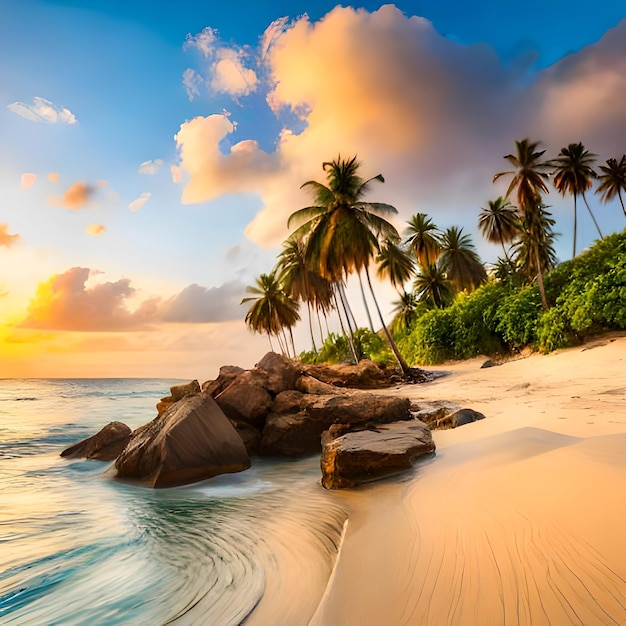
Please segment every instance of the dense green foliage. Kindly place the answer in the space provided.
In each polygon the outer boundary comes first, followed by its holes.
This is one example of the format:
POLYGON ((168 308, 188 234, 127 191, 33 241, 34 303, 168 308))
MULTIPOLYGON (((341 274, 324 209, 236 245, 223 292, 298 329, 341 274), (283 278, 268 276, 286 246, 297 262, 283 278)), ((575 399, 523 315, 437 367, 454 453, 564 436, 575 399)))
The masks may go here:
POLYGON ((536 284, 517 287, 513 284, 492 280, 469 294, 462 292, 448 308, 433 309, 417 318, 408 329, 397 337, 398 345, 408 361, 417 364, 434 364, 449 359, 462 359, 484 354, 489 355, 519 351, 526 346, 546 352, 580 343, 590 336, 601 331, 626 329, 626 231, 608 236, 575 258, 559 265, 545 277, 545 286, 550 308, 544 311, 536 284))
MULTIPOLYGON (((394 357, 386 340, 376 333, 372 333, 369 329, 359 328, 354 331, 353 338, 354 346, 359 359, 369 359, 381 366, 392 365, 394 361, 394 357)), ((304 363, 324 363, 333 364, 352 361, 351 350, 347 337, 340 334, 330 333, 326 338, 319 352, 310 351, 301 353, 299 359, 304 363)))

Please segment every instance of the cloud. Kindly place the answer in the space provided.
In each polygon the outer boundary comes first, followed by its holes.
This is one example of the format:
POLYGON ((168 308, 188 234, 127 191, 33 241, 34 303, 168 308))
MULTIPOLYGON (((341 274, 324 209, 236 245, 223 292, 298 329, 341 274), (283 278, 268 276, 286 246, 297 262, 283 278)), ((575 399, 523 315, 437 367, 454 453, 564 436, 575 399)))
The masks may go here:
POLYGON ((13 112, 31 121, 52 124, 59 123, 72 125, 77 122, 75 115, 67 108, 58 106, 51 102, 41 97, 33 97, 33 104, 26 104, 21 102, 17 102, 7 105, 7 108, 13 112))
POLYGON ((186 90, 189 100, 192 101, 196 97, 200 95, 200 89, 205 83, 204 78, 191 68, 187 68, 183 74, 183 84, 186 90))
POLYGON ((59 178, 59 172, 50 172, 47 177, 50 182, 58 182, 59 178))
POLYGON ((167 322, 202 323, 221 322, 233 320, 243 320, 245 313, 244 307, 240 306, 241 300, 245 294, 245 286, 241 283, 236 281, 227 283, 219 287, 206 288, 196 284, 189 285, 173 298, 164 303, 159 316, 162 321, 167 322))
POLYGON ((179 170, 189 173, 189 181, 184 189, 182 199, 183 203, 194 203, 207 201, 228 193, 255 191, 259 189, 266 177, 275 175, 278 171, 280 164, 275 156, 261 150, 255 140, 247 140, 234 144, 226 154, 222 153, 219 147, 220 142, 234 131, 234 125, 226 116, 214 114, 207 117, 197 117, 183 124, 175 137, 179 151, 180 161, 179 170), (246 173, 248 177, 242 177, 242 173, 246 173))
POLYGON ((251 67, 256 61, 247 47, 229 46, 222 43, 217 30, 208 27, 195 36, 187 35, 183 49, 195 49, 200 52, 204 62, 204 74, 189 68, 183 73, 183 83, 190 100, 199 95, 201 86, 207 85, 216 93, 228 94, 235 99, 247 95, 256 90, 259 80, 256 71, 251 67))
POLYGON ((140 210, 152 195, 150 192, 142 192, 140 196, 129 204, 129 209, 134 212, 136 212, 140 210))
POLYGON ((115 282, 107 282, 86 288, 86 283, 92 273, 89 268, 74 267, 62 274, 54 275, 46 282, 40 283, 35 294, 28 307, 26 318, 21 322, 20 327, 44 330, 79 331, 118 331, 145 328, 148 322, 154 319, 157 311, 157 299, 149 299, 142 302, 136 310, 130 311, 127 306, 128 300, 135 292, 128 279, 121 279, 115 282))
POLYGON ((9 227, 7 223, 0 223, 0 247, 4 247, 8 248, 14 245, 20 240, 20 236, 17 234, 9 234, 8 229, 9 227))
POLYGON ((49 206, 64 208, 71 210, 79 210, 88 207, 91 199, 95 192, 95 187, 80 181, 74 183, 64 192, 63 196, 49 196, 46 201, 49 206))
MULTIPOLYGON (((514 139, 542 140, 552 157, 568 142, 583 140, 588 148, 606 158, 621 154, 626 144, 626 109, 622 106, 626 87, 626 19, 596 44, 569 56, 548 69, 531 73, 527 64, 502 64, 493 49, 484 44, 468 46, 440 35, 426 19, 406 16, 390 4, 374 12, 337 7, 316 23, 305 17, 290 24, 281 21, 262 40, 256 63, 263 63, 257 74, 266 78, 267 99, 279 119, 299 119, 300 129, 286 124, 272 152, 265 152, 251 139, 243 139, 224 152, 220 147, 235 129, 224 116, 199 117, 183 124, 176 137, 180 160, 178 166, 187 175, 182 197, 184 203, 204 202, 229 193, 259 193, 264 207, 246 228, 246 235, 259 245, 274 246, 287 236, 286 219, 295 210, 311 202, 299 186, 308 179, 326 180, 320 164, 336 157, 359 155, 365 178, 383 172, 388 183, 373 187, 368 199, 392 203, 399 209, 398 226, 418 210, 430 213, 438 224, 456 223, 474 230, 478 208, 501 192, 491 183, 493 174, 506 166, 502 156, 512 150, 514 139)), ((212 63, 216 58, 216 33, 196 45, 212 63)))
POLYGON ((150 160, 142 163, 139 167, 138 172, 142 174, 154 175, 163 164, 163 159, 156 159, 154 160, 150 160))
POLYGON ((36 174, 32 173, 23 173, 21 176, 20 190, 24 191, 28 189, 33 186, 37 178, 36 174))
POLYGON ((89 224, 85 229, 86 233, 92 236, 99 236, 105 233, 106 229, 104 225, 98 224, 89 224))

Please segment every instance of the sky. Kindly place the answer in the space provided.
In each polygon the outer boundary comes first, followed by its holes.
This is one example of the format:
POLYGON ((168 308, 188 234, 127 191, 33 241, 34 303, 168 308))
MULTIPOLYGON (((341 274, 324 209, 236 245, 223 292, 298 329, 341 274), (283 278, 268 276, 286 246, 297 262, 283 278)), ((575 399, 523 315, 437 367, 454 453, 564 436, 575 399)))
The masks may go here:
MULTIPOLYGON (((428 213, 440 228, 457 225, 470 234, 484 262, 495 262, 499 249, 482 240, 476 226, 479 209, 506 191, 506 181, 492 183, 493 173, 507 169, 504 158, 523 137, 540 142, 550 158, 564 146, 581 141, 601 162, 626 153, 626 6, 622 0, 529 0, 522 4, 497 1, 429 0, 343 6, 324 1, 236 1, 0 0, 0 377, 137 377, 214 378, 222 364, 254 365, 270 347, 265 337, 251 334, 245 327, 245 289, 260 273, 270 271, 288 233, 286 218, 311 200, 299 186, 308 179, 324 181, 322 162, 357 155, 365 179, 382 172, 386 183, 372 187, 368 200, 391 203, 399 210, 394 222, 400 233, 416 212, 428 213)), ((552 190, 545 199, 557 222, 559 260, 572 258, 573 203, 552 190)), ((604 234, 622 230, 626 224, 617 200, 604 206, 592 192, 588 200, 604 234)), ((581 203, 577 246, 580 251, 598 237, 590 217, 581 203)), ((397 297, 388 285, 377 286, 387 320, 397 297)), ((305 323, 295 332, 298 350, 311 348, 305 323)))

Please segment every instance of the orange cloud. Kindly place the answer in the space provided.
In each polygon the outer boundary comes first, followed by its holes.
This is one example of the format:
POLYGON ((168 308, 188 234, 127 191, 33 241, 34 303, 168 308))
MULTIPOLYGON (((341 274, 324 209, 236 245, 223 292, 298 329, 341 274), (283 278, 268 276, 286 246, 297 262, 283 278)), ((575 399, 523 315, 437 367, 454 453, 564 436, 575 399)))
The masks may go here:
POLYGON ((9 247, 13 246, 15 244, 20 240, 20 236, 17 234, 9 234, 8 229, 9 227, 7 223, 0 223, 0 246, 9 247))
POLYGON ((85 228, 85 232, 90 235, 95 236, 99 236, 106 232, 106 228, 103 225, 99 224, 90 224, 85 228))
POLYGON ((57 182, 59 179, 59 172, 50 172, 47 177, 50 182, 57 182))
POLYGON ((95 191, 94 187, 80 181, 74 183, 64 192, 63 196, 51 196, 47 198, 47 204, 51 206, 69 209, 70 210, 79 210, 87 207, 95 191))
POLYGON ((135 292, 128 279, 121 279, 115 282, 107 282, 86 288, 86 283, 91 273, 88 268, 75 267, 62 274, 54 275, 46 282, 40 284, 28 308, 26 317, 21 323, 19 327, 46 330, 97 331, 117 331, 142 328, 154 319, 157 308, 157 299, 150 299, 143 302, 138 309, 131 311, 127 308, 127 301, 135 292))
POLYGON ((32 173, 22 173, 21 179, 20 190, 26 190, 33 186, 36 180, 36 174, 32 173))

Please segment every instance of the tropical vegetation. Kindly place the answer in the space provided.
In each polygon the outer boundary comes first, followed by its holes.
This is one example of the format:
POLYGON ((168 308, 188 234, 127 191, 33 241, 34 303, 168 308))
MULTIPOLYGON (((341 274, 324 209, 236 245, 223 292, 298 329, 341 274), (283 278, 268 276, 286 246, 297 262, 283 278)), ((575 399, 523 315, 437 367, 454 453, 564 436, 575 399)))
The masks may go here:
POLYGON ((261 275, 241 303, 252 302, 245 321, 250 329, 276 341, 283 354, 296 357, 292 328, 301 320, 300 307, 304 305, 312 349, 300 352, 297 358, 309 362, 340 362, 369 358, 383 365, 397 364, 407 376, 411 371, 409 364, 431 364, 447 359, 464 359, 480 354, 502 354, 528 347, 548 351, 576 343, 603 329, 626 329, 626 231, 603 237, 585 196, 597 181, 596 193, 604 204, 617 199, 626 217, 623 195, 626 191, 626 154, 620 160, 611 158, 594 170, 597 157, 580 143, 570 143, 553 159, 545 158, 546 150, 539 143, 525 139, 515 142, 515 150, 505 157, 511 167, 494 175, 494 182, 504 176, 510 180, 505 194, 485 203, 478 213, 478 229, 486 240, 500 246, 504 255, 489 267, 481 261, 470 235, 454 224, 440 229, 430 215, 419 211, 408 219, 402 235, 392 222, 398 212, 393 205, 365 200, 373 183, 385 183, 382 174, 366 179, 361 176, 361 164, 355 157, 322 163, 326 181, 307 181, 300 187, 311 194, 313 204, 293 212, 288 221, 291 231, 272 271, 261 275), (572 195, 574 212, 574 258, 558 265, 555 250, 555 222, 545 201, 551 186, 562 195, 572 195), (577 199, 581 197, 601 236, 595 245, 576 257, 577 199), (380 282, 388 281, 398 293, 390 323, 386 324, 371 278, 373 269, 380 282), (358 323, 346 289, 352 276, 358 280, 368 328, 358 323), (364 286, 375 309, 380 331, 375 329, 364 286), (340 333, 329 329, 338 323, 340 333))

